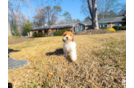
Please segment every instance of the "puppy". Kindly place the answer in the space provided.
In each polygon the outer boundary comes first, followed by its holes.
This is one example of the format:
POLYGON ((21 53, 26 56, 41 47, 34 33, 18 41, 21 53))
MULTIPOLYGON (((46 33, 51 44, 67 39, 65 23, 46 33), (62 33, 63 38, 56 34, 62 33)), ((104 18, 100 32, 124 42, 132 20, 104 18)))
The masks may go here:
POLYGON ((72 61, 76 61, 77 60, 76 49, 76 44, 74 40, 74 36, 72 32, 68 31, 67 31, 63 33, 63 39, 62 39, 64 43, 63 42, 63 46, 64 56, 67 57, 67 54, 70 53, 71 55, 71 59, 72 61))

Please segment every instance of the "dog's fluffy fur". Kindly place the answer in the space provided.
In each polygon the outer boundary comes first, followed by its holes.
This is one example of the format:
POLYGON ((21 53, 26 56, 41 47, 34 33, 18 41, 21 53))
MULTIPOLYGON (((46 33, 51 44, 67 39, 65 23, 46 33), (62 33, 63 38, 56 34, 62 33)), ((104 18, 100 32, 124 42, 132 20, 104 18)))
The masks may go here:
POLYGON ((64 56, 67 57, 67 54, 70 53, 71 55, 71 59, 72 61, 76 61, 77 60, 76 49, 76 44, 74 40, 74 36, 72 32, 67 31, 65 32, 64 32, 62 41, 63 40, 64 41, 63 46, 64 56))

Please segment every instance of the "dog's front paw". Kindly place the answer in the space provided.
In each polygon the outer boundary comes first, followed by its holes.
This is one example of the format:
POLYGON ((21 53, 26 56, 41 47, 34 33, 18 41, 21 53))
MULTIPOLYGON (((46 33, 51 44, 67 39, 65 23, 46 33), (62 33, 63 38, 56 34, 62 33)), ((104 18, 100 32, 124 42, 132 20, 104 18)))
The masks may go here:
POLYGON ((72 61, 76 61, 78 59, 76 58, 71 58, 72 61))

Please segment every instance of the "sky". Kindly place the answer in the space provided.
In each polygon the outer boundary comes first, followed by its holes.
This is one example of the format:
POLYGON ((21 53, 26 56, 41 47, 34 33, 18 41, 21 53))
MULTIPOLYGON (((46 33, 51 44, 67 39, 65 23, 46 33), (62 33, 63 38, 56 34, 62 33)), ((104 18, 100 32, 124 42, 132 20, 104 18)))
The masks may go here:
MULTIPOLYGON (((61 4, 56 4, 57 5, 61 6, 62 10, 62 12, 58 15, 61 15, 66 11, 70 13, 72 18, 78 19, 77 18, 81 20, 85 20, 84 19, 86 16, 85 15, 81 13, 81 9, 82 1, 80 0, 63 0, 59 3, 61 4)), ((43 4, 40 2, 38 2, 38 5, 32 4, 31 9, 31 18, 36 14, 35 9, 36 6, 39 6, 43 8, 44 7, 48 5, 50 5, 46 3, 45 5, 43 2, 43 4)), ((22 10, 23 13, 27 16, 29 16, 29 8, 27 7, 23 7, 22 10)), ((51 5, 56 5, 54 4, 56 3, 52 3, 51 5)))
MULTIPOLYGON (((66 11, 70 13, 72 18, 78 19, 77 18, 81 20, 82 22, 84 20, 86 16, 81 12, 81 7, 83 3, 82 4, 82 0, 61 0, 61 3, 60 0, 57 0, 58 1, 60 2, 53 2, 56 1, 56 0, 51 0, 51 2, 45 2, 45 0, 43 4, 42 1, 44 0, 36 0, 34 1, 36 2, 32 3, 31 8, 31 15, 30 15, 32 19, 35 14, 36 14, 35 11, 35 7, 39 6, 40 7, 42 8, 48 5, 57 5, 61 6, 62 10, 61 15, 66 11)), ((27 16, 29 16, 29 8, 24 6, 22 9, 23 13, 27 16)), ((126 0, 119 0, 120 3, 126 3, 126 0)), ((59 20, 61 18, 60 16, 59 20)))

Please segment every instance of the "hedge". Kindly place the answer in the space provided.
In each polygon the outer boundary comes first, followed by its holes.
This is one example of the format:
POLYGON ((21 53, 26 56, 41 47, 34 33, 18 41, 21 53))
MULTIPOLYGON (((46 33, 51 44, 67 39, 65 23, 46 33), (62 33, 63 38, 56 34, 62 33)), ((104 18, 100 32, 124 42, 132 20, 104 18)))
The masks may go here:
POLYGON ((34 32, 33 37, 45 37, 46 35, 46 33, 35 33, 34 32))
POLYGON ((65 31, 72 31, 67 29, 63 29, 58 31, 57 31, 53 33, 53 36, 62 36, 65 31))
POLYGON ((113 28, 116 30, 126 30, 126 26, 114 26, 113 28))
POLYGON ((109 29, 106 27, 100 27, 100 29, 109 29))

